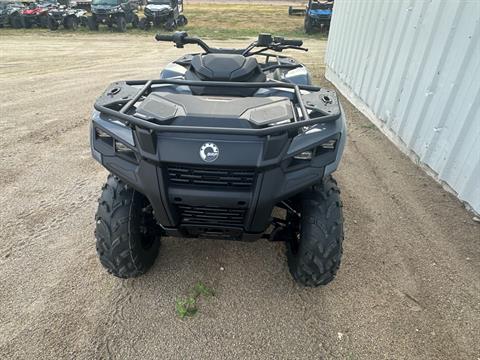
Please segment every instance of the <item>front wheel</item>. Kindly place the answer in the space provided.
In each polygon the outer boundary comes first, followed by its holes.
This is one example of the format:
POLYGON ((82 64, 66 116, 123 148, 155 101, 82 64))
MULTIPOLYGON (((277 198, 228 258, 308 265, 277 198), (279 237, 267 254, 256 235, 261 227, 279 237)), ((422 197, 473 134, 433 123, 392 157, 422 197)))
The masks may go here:
POLYGON ((139 29, 144 30, 148 30, 150 27, 150 22, 146 19, 148 18, 142 18, 139 20, 138 27, 139 29))
POLYGON ((291 221, 295 228, 287 242, 287 259, 290 272, 294 279, 303 285, 313 287, 327 284, 333 280, 339 267, 342 255, 343 229, 343 223, 342 206, 339 189, 335 180, 330 176, 309 190, 301 194, 296 202, 297 214, 289 215, 296 218, 291 221))
POLYGON ((164 29, 167 31, 172 31, 176 29, 177 25, 174 18, 173 17, 168 19, 167 20, 164 25, 164 29))
POLYGON ((93 16, 89 16, 87 19, 87 25, 89 29, 89 30, 93 31, 97 31, 99 30, 99 26, 97 20, 96 22, 96 18, 93 16))
POLYGON ((95 232, 97 253, 101 263, 108 271, 115 276, 122 278, 136 277, 146 272, 153 264, 159 252, 160 238, 149 201, 140 193, 129 187, 122 181, 110 175, 103 189, 99 202, 98 210, 95 217, 96 223, 96 228, 95 232))
POLYGON ((177 25, 181 27, 186 26, 188 23, 188 19, 183 15, 179 15, 177 21, 177 25))

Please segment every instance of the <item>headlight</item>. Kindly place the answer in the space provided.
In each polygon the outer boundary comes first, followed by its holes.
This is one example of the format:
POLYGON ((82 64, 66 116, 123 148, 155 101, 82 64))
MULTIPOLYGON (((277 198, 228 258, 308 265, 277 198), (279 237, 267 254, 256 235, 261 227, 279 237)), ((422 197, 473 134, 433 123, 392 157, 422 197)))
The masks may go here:
POLYGON ((332 139, 323 143, 319 146, 321 149, 328 150, 334 150, 336 145, 337 140, 336 139, 332 139))
POLYGON ((95 128, 95 135, 96 139, 103 142, 108 145, 113 146, 113 138, 107 133, 99 128, 95 128))
POLYGON ((309 150, 298 154, 299 155, 294 156, 294 159, 301 160, 311 160, 313 157, 313 150, 309 150))
POLYGON ((135 163, 137 159, 133 150, 124 144, 118 141, 115 141, 115 153, 119 156, 127 160, 134 161, 135 163))
POLYGON ((302 152, 294 156, 294 159, 299 160, 310 160, 314 157, 335 150, 336 145, 337 141, 336 139, 331 139, 313 148, 302 152))

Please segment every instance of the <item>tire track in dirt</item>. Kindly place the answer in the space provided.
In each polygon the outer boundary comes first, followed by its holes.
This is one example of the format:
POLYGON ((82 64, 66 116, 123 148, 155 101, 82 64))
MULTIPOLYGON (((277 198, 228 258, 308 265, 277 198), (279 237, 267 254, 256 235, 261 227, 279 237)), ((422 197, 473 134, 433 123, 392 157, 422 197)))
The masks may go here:
POLYGON ((14 220, 8 220, 2 224, 2 232, 7 235, 6 238, 12 238, 15 233, 21 232, 23 235, 22 240, 9 244, 8 241, 3 243, 0 258, 7 258, 13 255, 21 253, 25 246, 29 246, 33 241, 37 242, 42 241, 49 236, 51 232, 59 229, 64 226, 72 214, 82 207, 85 203, 93 201, 99 195, 93 191, 85 194, 85 187, 89 181, 88 177, 77 181, 72 186, 68 186, 58 193, 52 194, 56 201, 48 201, 44 199, 31 207, 22 210, 15 216, 14 220), (56 214, 53 216, 48 216, 51 214, 56 214))
POLYGON ((107 315, 103 326, 97 329, 97 335, 94 342, 95 353, 101 357, 106 356, 107 359, 117 359, 114 343, 117 338, 123 339, 127 327, 123 325, 126 321, 125 314, 125 307, 130 307, 132 304, 132 297, 135 292, 135 279, 130 279, 125 281, 119 280, 115 281, 115 286, 111 290, 111 299, 107 311, 107 315), (111 331, 115 329, 114 333, 111 331))

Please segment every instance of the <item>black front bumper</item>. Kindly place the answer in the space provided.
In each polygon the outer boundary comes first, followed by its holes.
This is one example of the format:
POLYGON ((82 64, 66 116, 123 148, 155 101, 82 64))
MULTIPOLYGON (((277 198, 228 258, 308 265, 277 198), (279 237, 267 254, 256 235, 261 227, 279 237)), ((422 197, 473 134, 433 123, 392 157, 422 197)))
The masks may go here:
POLYGON ((240 135, 161 133, 157 135, 147 130, 139 128, 130 132, 107 120, 99 113, 94 113, 91 137, 93 155, 103 166, 146 196, 151 203, 157 219, 167 234, 173 236, 221 238, 240 240, 252 240, 258 238, 267 228, 271 222, 272 210, 277 203, 301 192, 323 178, 326 165, 337 161, 337 148, 327 151, 319 148, 320 144, 332 139, 339 140, 340 132, 337 122, 332 122, 322 134, 305 134, 298 138, 289 138, 286 133, 261 137, 240 135), (220 155, 213 164, 204 162, 200 157, 199 150, 205 142, 213 142, 219 147, 220 155), (116 140, 132 148, 134 156, 125 157, 115 151, 116 140), (297 160, 293 156, 306 149, 317 148, 315 156, 310 160, 297 160), (98 137, 96 128, 112 136, 111 140, 98 137))

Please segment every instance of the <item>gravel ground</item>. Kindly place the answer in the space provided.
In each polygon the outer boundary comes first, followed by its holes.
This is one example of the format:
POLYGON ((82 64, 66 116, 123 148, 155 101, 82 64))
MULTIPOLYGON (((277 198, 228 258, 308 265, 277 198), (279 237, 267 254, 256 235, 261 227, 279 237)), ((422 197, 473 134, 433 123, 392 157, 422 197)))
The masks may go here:
MULTIPOLYGON (((343 263, 336 280, 326 287, 308 290, 295 284, 288 273, 283 244, 264 241, 249 243, 178 239, 165 239, 154 268, 142 278, 123 281, 108 275, 97 262, 93 232, 96 201, 108 173, 90 158, 88 136, 89 116, 94 99, 112 80, 155 77, 163 66, 183 51, 155 43, 152 38, 114 34, 25 34, 3 31, 0 67, 0 146, 0 220, 0 359, 34 359, 55 358, 182 359, 478 359, 480 353, 480 227, 458 201, 417 168, 346 101, 342 102, 349 120, 349 138, 345 156, 337 178, 342 189, 346 227, 343 263), (174 309, 175 299, 185 296, 198 280, 214 288, 217 296, 200 303, 198 315, 187 320, 177 319, 174 309)), ((297 56, 314 70, 318 82, 325 83, 322 66, 325 41, 308 41, 311 52, 297 56)))

